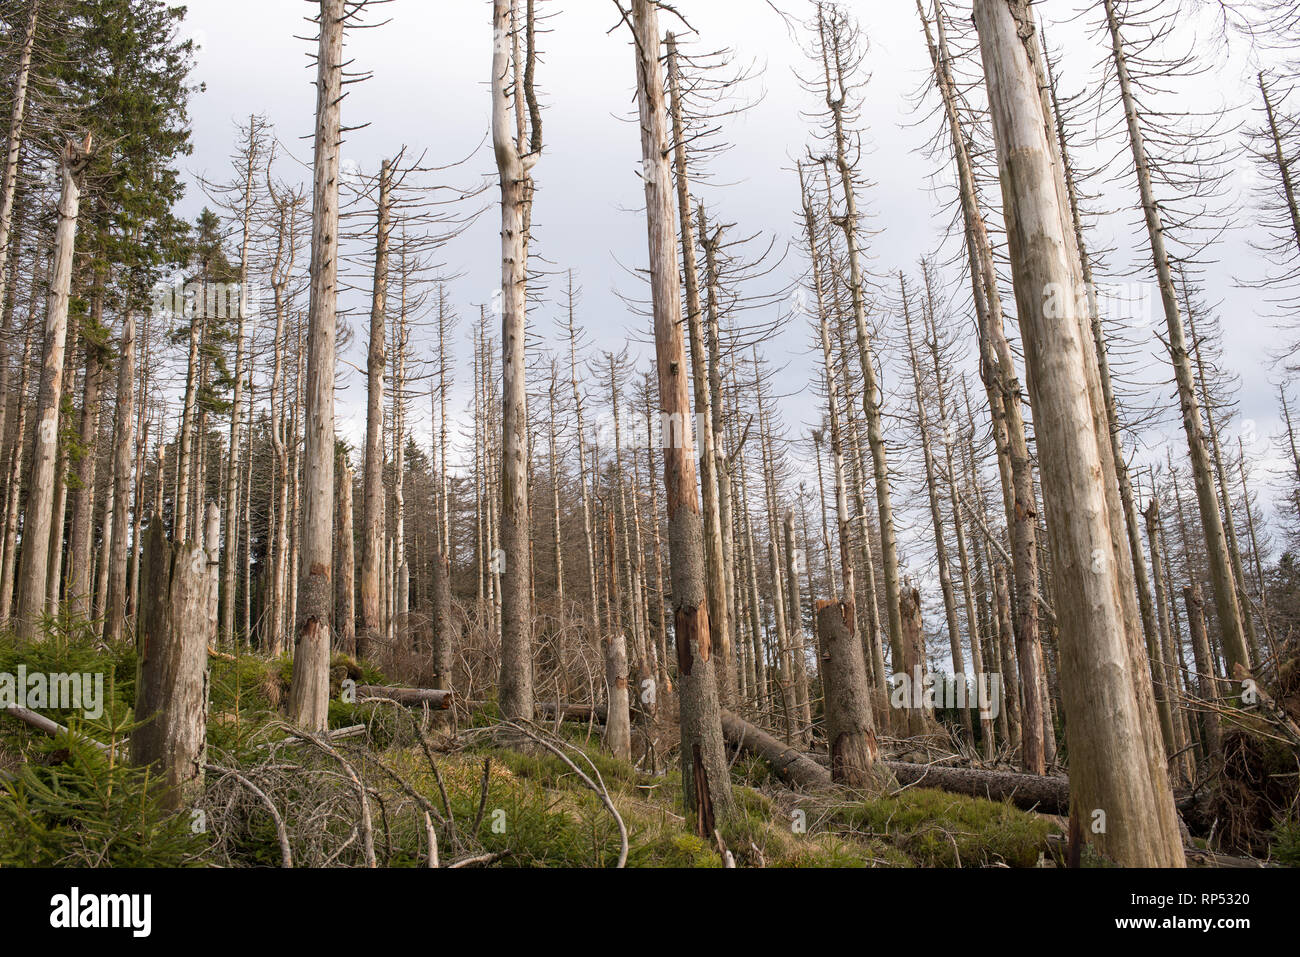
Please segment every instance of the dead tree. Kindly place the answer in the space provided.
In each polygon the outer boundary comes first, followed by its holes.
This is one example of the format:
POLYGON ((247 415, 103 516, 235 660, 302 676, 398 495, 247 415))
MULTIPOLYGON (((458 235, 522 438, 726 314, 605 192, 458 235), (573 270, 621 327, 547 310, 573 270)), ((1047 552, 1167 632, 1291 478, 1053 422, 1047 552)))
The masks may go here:
MULTIPOLYGON (((950 566, 933 451, 930 436, 930 426, 919 363, 912 329, 911 310, 905 279, 900 272, 899 279, 912 374, 933 534, 934 538, 938 577, 943 600, 955 681, 959 690, 959 707, 967 740, 973 742, 973 732, 970 711, 965 705, 965 692, 966 682, 964 657, 959 628, 955 593, 950 566)), ((925 314, 930 316, 934 307, 928 264, 923 264, 927 296, 925 314)))
POLYGON ((871 456, 879 517, 879 531, 890 642, 897 659, 902 653, 902 626, 899 609, 900 591, 897 548, 888 459, 882 413, 882 393, 877 381, 872 342, 867 326, 865 280, 862 270, 859 232, 862 227, 858 210, 854 169, 849 152, 847 123, 851 108, 847 100, 850 90, 862 83, 854 78, 862 61, 857 28, 841 8, 818 2, 816 24, 823 81, 821 88, 830 116, 833 155, 827 158, 838 171, 844 211, 834 218, 844 234, 858 358, 862 380, 862 404, 871 456))
POLYGON ((390 160, 382 163, 377 204, 377 219, 367 362, 367 420, 362 483, 362 524, 360 577, 360 625, 357 638, 357 654, 363 658, 371 652, 380 635, 381 568, 385 533, 385 492, 383 484, 384 450, 384 430, 383 415, 387 350, 386 320, 391 230, 391 208, 392 168, 390 160))
POLYGON ((525 370, 528 247, 533 186, 532 171, 542 150, 542 127, 533 81, 536 58, 533 0, 528 0, 524 23, 518 24, 517 0, 494 0, 494 48, 492 66, 492 136, 499 176, 501 219, 502 422, 500 538, 504 564, 501 572, 501 674, 499 696, 502 715, 510 721, 531 720, 534 706, 532 663, 532 617, 530 579, 527 400, 525 370), (521 28, 526 36, 526 54, 522 60, 519 52, 521 28), (531 125, 531 139, 525 140, 525 108, 531 125))
POLYGON ((1061 676, 1071 762, 1071 833, 1074 843, 1093 842, 1103 855, 1129 866, 1183 866, 1185 862, 1142 646, 1131 569, 1127 560, 1117 491, 1112 494, 1106 478, 1113 474, 1094 352, 1089 348, 1086 312, 1070 294, 1060 297, 1061 314, 1049 316, 1045 290, 1076 291, 1082 282, 1058 160, 1049 137, 1035 25, 1026 0, 977 0, 974 10, 986 78, 1005 207, 1010 256, 1036 422, 1053 567, 1060 578, 1054 600, 1059 608, 1061 676))
POLYGON ((289 702, 290 720, 308 732, 324 730, 328 719, 330 624, 333 607, 333 552, 335 435, 334 420, 335 333, 337 300, 339 207, 339 162, 342 133, 343 38, 345 21, 361 8, 349 9, 345 0, 320 0, 317 64, 317 105, 314 156, 311 286, 309 307, 302 486, 302 502, 295 647, 289 702))
POLYGON ((1210 458, 1178 296, 1166 244, 1165 216, 1152 187, 1152 166, 1146 144, 1139 109, 1130 78, 1127 53, 1115 0, 1103 0, 1116 74, 1150 248, 1165 317, 1168 350, 1173 365, 1214 592, 1229 674, 1239 665, 1249 672, 1250 658, 1214 482, 1210 458))
POLYGON ((673 186, 669 161, 669 140, 656 4, 653 0, 633 0, 631 22, 634 36, 640 126, 657 365, 663 433, 664 479, 669 528, 670 569, 679 680, 682 771, 685 809, 695 833, 710 838, 717 824, 732 813, 732 798, 723 744, 703 563, 703 534, 699 507, 682 325, 680 289, 674 230, 673 186))
POLYGON ((347 655, 356 655, 355 591, 354 587, 355 571, 353 504, 354 471, 347 463, 346 453, 340 451, 336 465, 336 488, 335 495, 337 506, 335 554, 335 644, 338 650, 347 655))
POLYGON ((68 313, 76 232, 80 207, 82 177, 90 159, 91 139, 88 134, 81 145, 68 141, 62 151, 59 165, 61 185, 45 326, 45 343, 36 413, 33 420, 35 435, 26 514, 24 518, 18 589, 18 630, 21 638, 35 638, 46 603, 52 523, 54 513, 52 492, 58 448, 59 416, 63 392, 68 313))
POLYGON ((166 538, 161 519, 156 515, 149 528, 144 551, 137 651, 138 656, 135 719, 139 724, 131 733, 131 760, 136 766, 152 767, 166 788, 164 802, 173 809, 185 806, 201 793, 205 761, 208 690, 207 622, 211 584, 207 555, 199 542, 173 543, 166 538))

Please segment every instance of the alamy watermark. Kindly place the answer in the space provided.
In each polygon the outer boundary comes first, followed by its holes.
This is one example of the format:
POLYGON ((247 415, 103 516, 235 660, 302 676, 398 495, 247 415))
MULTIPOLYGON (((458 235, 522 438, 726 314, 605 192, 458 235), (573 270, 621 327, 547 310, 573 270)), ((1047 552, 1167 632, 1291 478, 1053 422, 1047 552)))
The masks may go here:
POLYGON ((39 710, 47 709, 81 711, 84 719, 95 720, 103 715, 103 673, 61 673, 29 672, 25 665, 19 665, 16 673, 0 672, 0 708, 17 707, 39 710))
POLYGON ((1002 709, 1002 676, 997 673, 981 673, 973 676, 973 688, 970 676, 963 675, 951 678, 930 673, 923 674, 919 665, 912 674, 896 673, 892 676, 891 707, 898 709, 934 708, 947 709, 965 709, 976 705, 982 719, 995 720, 1002 709))

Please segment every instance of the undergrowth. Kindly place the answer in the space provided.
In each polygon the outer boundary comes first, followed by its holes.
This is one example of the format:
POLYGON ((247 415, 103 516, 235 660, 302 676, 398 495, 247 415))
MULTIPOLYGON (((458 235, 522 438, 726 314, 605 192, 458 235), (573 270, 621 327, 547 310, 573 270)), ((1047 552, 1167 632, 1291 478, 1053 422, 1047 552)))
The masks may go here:
MULTIPOLYGON (((344 703, 343 682, 383 684, 384 676, 368 665, 335 655, 331 668, 330 728, 365 725, 367 733, 322 745, 292 740, 282 717, 292 663, 243 653, 211 658, 206 791, 195 807, 177 814, 164 810, 148 772, 126 763, 135 687, 135 652, 130 643, 106 649, 91 631, 52 621, 45 640, 31 645, 0 635, 0 671, 94 672, 105 676, 105 712, 93 722, 69 713, 43 711, 70 731, 50 739, 9 718, 0 722, 0 866, 279 866, 287 853, 295 866, 364 865, 425 867, 430 863, 429 826, 433 827, 440 862, 515 867, 613 867, 622 847, 618 825, 604 802, 564 760, 540 746, 524 752, 503 746, 494 730, 499 721, 492 701, 463 716, 454 741, 437 717, 386 703, 344 703), (362 811, 357 782, 364 782, 369 823, 362 811), (90 739, 117 748, 110 757, 90 739)), ((698 838, 685 826, 679 770, 650 774, 603 752, 597 735, 581 724, 537 731, 607 793, 626 829, 629 867, 723 867, 728 858, 741 867, 1034 866, 1056 826, 1046 819, 1002 804, 916 788, 851 802, 789 792, 758 759, 739 757, 732 769, 736 812, 722 821, 713 839, 698 838)), ((1295 853, 1295 838, 1282 836, 1274 857, 1295 853)))

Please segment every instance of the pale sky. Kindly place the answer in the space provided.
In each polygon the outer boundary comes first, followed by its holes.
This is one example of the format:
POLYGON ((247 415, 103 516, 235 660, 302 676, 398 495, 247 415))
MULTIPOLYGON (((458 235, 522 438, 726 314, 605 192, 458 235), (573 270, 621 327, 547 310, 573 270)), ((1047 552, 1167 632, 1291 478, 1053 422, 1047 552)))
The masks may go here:
MULTIPOLYGON (((634 105, 634 68, 629 35, 609 0, 549 0, 538 75, 545 111, 545 150, 536 168, 535 252, 552 270, 574 269, 585 292, 579 317, 599 348, 617 349, 629 338, 645 342, 649 320, 631 312, 615 293, 640 298, 641 286, 627 271, 647 261, 638 129, 626 120, 634 105)), ((488 141, 490 106, 487 85, 492 44, 489 0, 395 0, 370 15, 389 24, 352 34, 346 49, 356 68, 375 74, 344 101, 344 124, 371 124, 347 137, 343 159, 371 174, 403 145, 436 165, 471 156, 466 165, 445 175, 459 185, 494 179, 477 203, 489 206, 472 228, 442 251, 459 315, 458 387, 469 378, 467 329, 500 284, 496 176, 488 141)), ((761 233, 782 248, 799 240, 798 193, 793 163, 811 141, 809 111, 817 107, 791 72, 805 62, 786 25, 763 0, 678 0, 705 50, 731 46, 740 62, 755 61, 766 70, 749 91, 763 101, 725 128, 735 147, 713 166, 719 186, 702 186, 703 198, 740 234, 761 233)), ((189 0, 188 32, 201 44, 196 75, 207 87, 192 103, 195 152, 188 165, 192 172, 226 179, 235 123, 253 111, 268 114, 285 146, 308 161, 315 95, 309 61, 314 27, 302 18, 314 6, 300 0, 189 0)), ((935 250, 948 216, 929 179, 936 169, 920 150, 933 125, 914 113, 914 92, 926 77, 930 64, 912 0, 854 0, 850 3, 872 45, 868 62, 873 75, 862 116, 865 177, 873 183, 861 201, 872 217, 871 269, 878 278, 901 269, 915 272, 918 258, 935 250)), ((1245 229, 1228 236, 1219 254, 1225 264, 1208 276, 1210 299, 1223 299, 1227 365, 1243 378, 1240 431, 1260 437, 1248 453, 1277 467, 1276 371, 1266 361, 1279 338, 1259 316, 1258 298, 1234 287, 1231 273, 1244 262, 1245 229)), ((803 437, 822 415, 810 381, 819 361, 806 322, 797 321, 765 349, 770 359, 784 365, 782 414, 789 432, 803 437)), ((1047 0, 1037 5, 1054 44, 1066 47, 1066 89, 1077 89, 1106 51, 1070 19, 1082 2, 1047 0)), ((923 495, 909 494, 903 557, 922 578, 932 549, 923 495)), ((1228 65, 1188 89, 1197 109, 1238 96, 1248 75, 1240 65, 1228 65)), ((364 431, 364 377, 352 372, 338 398, 338 429, 357 444, 364 431)), ((529 320, 536 336, 563 354, 564 345, 554 334, 561 284, 558 278, 529 320)), ((1109 259, 1120 265, 1146 255, 1127 222, 1106 226, 1116 250, 1109 259)), ((883 382, 896 412, 910 396, 911 377, 888 357, 883 382)), ((804 259, 795 247, 777 277, 758 284, 757 292, 781 286, 804 271, 804 259)), ((1147 341, 1151 382, 1170 378, 1158 343, 1147 341)), ((416 438, 428 435, 427 401, 415 404, 416 438)), ((917 464, 900 451, 895 463, 911 483, 917 464)), ((364 335, 352 343, 345 359, 364 364, 364 335)), ((185 201, 185 215, 197 214, 203 195, 194 187, 185 201)), ((1163 456, 1161 435, 1150 435, 1144 455, 1163 456)), ((779 0, 799 19, 807 12, 804 0, 779 0)), ((797 468, 816 482, 803 444, 797 468)), ((661 28, 687 32, 674 18, 663 14, 661 28)), ((417 360, 432 355, 427 341, 414 343, 417 360)), ((453 403, 463 405, 468 394, 459 387, 453 403)), ((633 344, 634 355, 649 356, 646 346, 633 344)), ((1175 457, 1186 451, 1176 433, 1175 457)))

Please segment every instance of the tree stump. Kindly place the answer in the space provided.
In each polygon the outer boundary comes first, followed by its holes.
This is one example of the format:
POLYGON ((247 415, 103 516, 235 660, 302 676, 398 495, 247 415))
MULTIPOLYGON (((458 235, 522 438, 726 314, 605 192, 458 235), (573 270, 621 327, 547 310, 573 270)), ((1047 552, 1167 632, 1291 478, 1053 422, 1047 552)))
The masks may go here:
POLYGON ((870 705, 870 689, 867 681, 861 641, 855 638, 844 603, 832 601, 818 602, 817 626, 822 662, 827 731, 833 781, 851 787, 866 787, 870 784, 873 766, 879 754, 870 705))
POLYGON ((193 542, 174 544, 165 535, 161 519, 155 516, 150 526, 144 548, 137 646, 138 655, 136 720, 143 722, 131 733, 131 761, 138 766, 152 766, 165 784, 167 806, 182 807, 202 789, 208 702, 207 632, 211 580, 203 547, 193 542))

